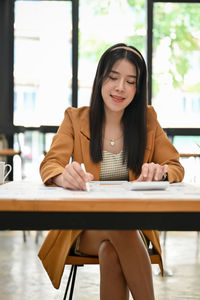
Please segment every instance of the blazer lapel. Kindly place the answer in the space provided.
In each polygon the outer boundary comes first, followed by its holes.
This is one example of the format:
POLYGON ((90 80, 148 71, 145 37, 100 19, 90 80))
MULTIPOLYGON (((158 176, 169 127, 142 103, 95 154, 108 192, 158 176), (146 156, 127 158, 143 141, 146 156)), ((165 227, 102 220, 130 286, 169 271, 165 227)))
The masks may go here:
POLYGON ((85 165, 86 171, 90 173, 94 176, 94 180, 100 180, 100 171, 101 163, 94 163, 91 158, 90 153, 90 137, 89 118, 87 119, 85 118, 81 120, 81 126, 80 130, 81 144, 82 149, 83 162, 85 165))

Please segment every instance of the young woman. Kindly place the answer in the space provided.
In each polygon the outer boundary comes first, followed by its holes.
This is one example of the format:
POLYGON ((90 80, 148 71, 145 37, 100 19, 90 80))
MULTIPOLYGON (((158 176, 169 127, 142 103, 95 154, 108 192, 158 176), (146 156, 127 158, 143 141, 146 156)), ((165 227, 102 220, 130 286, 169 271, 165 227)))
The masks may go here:
MULTIPOLYGON (((122 44, 116 44, 108 49, 102 56, 98 65, 92 91, 90 107, 74 108, 70 107, 66 110, 64 119, 57 133, 54 138, 50 149, 43 161, 40 170, 44 184, 55 184, 64 188, 74 190, 86 190, 86 182, 92 180, 125 180, 152 181, 169 180, 169 182, 177 182, 183 179, 184 171, 179 162, 179 155, 158 123, 153 107, 147 105, 147 74, 145 62, 141 54, 136 48, 122 44), (82 170, 81 163, 85 164, 87 174, 82 170), (74 162, 69 162, 72 157, 74 162)), ((127 231, 109 230, 55 230, 50 232, 41 248, 39 256, 51 279, 54 287, 59 288, 66 258, 72 249, 79 255, 95 255, 99 257, 100 269, 100 300, 129 300, 129 290, 135 300, 153 300, 154 296, 151 266, 147 248, 144 239, 151 242, 156 252, 161 253, 158 235, 156 231, 143 231, 131 230, 127 231)))

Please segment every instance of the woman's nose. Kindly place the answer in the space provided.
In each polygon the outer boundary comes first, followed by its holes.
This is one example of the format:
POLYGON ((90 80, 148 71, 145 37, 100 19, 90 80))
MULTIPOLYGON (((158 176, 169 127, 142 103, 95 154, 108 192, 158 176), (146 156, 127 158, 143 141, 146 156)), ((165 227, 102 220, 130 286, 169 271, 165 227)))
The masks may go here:
POLYGON ((123 80, 120 80, 117 82, 116 89, 121 91, 124 90, 125 87, 124 82, 123 80))

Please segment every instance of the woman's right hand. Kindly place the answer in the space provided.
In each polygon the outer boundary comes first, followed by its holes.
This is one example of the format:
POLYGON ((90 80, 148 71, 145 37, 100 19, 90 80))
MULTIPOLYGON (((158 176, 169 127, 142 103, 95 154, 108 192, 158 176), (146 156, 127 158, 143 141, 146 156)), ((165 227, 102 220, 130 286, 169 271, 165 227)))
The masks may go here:
POLYGON ((53 178, 53 182, 58 185, 63 187, 64 188, 74 190, 86 190, 86 182, 93 180, 93 176, 92 174, 87 172, 85 173, 79 163, 74 161, 74 162, 71 163, 66 165, 63 173, 53 178))

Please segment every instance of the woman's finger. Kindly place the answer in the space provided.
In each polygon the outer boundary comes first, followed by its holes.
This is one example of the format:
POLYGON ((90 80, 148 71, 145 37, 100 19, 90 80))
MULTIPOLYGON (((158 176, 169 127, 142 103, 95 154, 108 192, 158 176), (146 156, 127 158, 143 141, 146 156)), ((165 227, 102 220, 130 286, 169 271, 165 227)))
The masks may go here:
POLYGON ((154 181, 160 181, 162 179, 163 175, 163 167, 158 164, 155 164, 154 169, 154 175, 152 179, 154 181))
POLYGON ((85 189, 85 182, 87 181, 87 177, 85 173, 82 169, 79 163, 75 162, 71 163, 73 164, 69 164, 65 167, 64 176, 66 180, 70 186, 76 187, 76 189, 86 190, 85 189))
POLYGON ((137 179, 137 181, 158 181, 162 180, 164 174, 167 173, 168 169, 168 165, 166 165, 166 164, 162 166, 158 164, 156 164, 152 162, 153 163, 145 163, 143 164, 140 176, 137 179))
POLYGON ((76 190, 80 190, 80 188, 78 184, 73 180, 73 176, 72 178, 71 176, 68 172, 68 174, 63 174, 63 182, 62 186, 67 189, 76 190))

